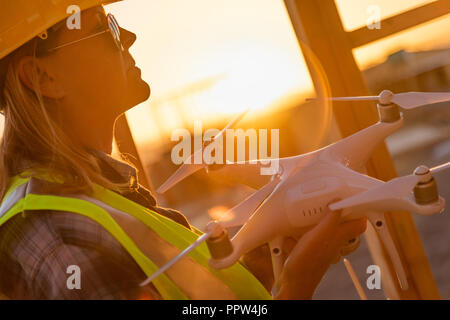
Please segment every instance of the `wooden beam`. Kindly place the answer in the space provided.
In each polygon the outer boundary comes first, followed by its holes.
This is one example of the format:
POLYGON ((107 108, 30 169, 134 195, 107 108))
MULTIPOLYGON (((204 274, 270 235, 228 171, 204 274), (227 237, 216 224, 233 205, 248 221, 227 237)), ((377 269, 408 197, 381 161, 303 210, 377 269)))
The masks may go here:
POLYGON ((382 20, 380 29, 370 29, 365 26, 350 32, 349 33, 350 42, 353 49, 381 39, 432 20, 443 16, 450 13, 450 5, 448 0, 440 0, 425 5, 382 20))
MULTIPOLYGON (((315 61, 321 61, 321 67, 325 72, 333 96, 364 95, 370 94, 361 73, 358 68, 352 52, 352 45, 347 33, 343 28, 334 0, 284 0, 295 31, 310 71, 316 90, 319 94, 325 91, 320 71, 310 69, 316 66, 315 61)), ((410 287, 407 291, 400 290, 392 265, 374 232, 365 232, 371 252, 376 264, 380 266, 385 283, 384 287, 387 297, 394 299, 439 299, 439 294, 431 272, 430 266, 414 223, 410 214, 406 212, 396 212, 392 214, 386 214, 386 220, 405 267, 410 287)), ((347 103, 333 105, 333 112, 343 137, 350 135, 378 121, 377 111, 373 103, 347 103)), ((367 173, 384 181, 397 177, 394 165, 385 144, 381 144, 374 152, 367 165, 367 173)))
POLYGON ((118 148, 120 152, 127 159, 124 159, 132 162, 135 166, 138 171, 138 175, 139 183, 146 188, 153 192, 154 191, 141 160, 136 146, 125 114, 124 114, 116 121, 115 128, 115 137, 118 148))

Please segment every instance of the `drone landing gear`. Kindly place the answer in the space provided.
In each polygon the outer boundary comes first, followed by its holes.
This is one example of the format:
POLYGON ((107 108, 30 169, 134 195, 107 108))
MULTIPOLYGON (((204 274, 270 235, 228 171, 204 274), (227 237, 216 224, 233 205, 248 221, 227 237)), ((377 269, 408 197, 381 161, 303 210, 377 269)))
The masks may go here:
POLYGON ((284 266, 285 258, 282 249, 284 237, 280 236, 273 239, 269 244, 273 269, 274 279, 274 284, 272 290, 272 294, 275 296, 279 289, 279 284, 280 276, 284 266))
POLYGON ((388 229, 384 215, 384 213, 372 213, 367 215, 370 222, 376 231, 382 243, 389 255, 394 266, 400 285, 403 290, 408 290, 408 284, 406 274, 404 269, 399 255, 388 229))

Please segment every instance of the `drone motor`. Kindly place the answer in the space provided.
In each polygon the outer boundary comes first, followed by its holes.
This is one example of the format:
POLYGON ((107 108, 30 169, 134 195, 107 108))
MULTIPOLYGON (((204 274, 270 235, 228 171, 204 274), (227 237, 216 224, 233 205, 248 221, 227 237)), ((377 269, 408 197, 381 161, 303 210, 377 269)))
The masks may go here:
POLYGON ((439 201, 439 195, 437 186, 436 182, 429 169, 425 166, 419 166, 414 172, 415 175, 419 177, 419 181, 413 190, 416 203, 420 205, 425 205, 439 201))
POLYGON ((377 104, 380 121, 386 123, 392 123, 398 121, 401 117, 399 108, 396 104, 392 103, 388 104, 377 104))
POLYGON ((207 230, 212 232, 210 237, 206 241, 206 243, 212 258, 218 260, 222 259, 229 256, 233 252, 233 248, 227 230, 220 225, 220 224, 215 221, 211 221, 207 226, 207 230))

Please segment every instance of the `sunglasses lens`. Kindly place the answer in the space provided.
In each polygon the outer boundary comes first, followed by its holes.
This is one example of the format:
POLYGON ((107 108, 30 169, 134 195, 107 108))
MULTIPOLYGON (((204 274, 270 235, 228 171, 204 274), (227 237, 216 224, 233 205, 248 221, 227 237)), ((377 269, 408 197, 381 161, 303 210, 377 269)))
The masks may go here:
POLYGON ((108 15, 109 27, 111 31, 111 33, 114 39, 116 46, 121 50, 123 50, 122 43, 121 45, 120 32, 119 26, 117 22, 117 21, 113 15, 108 15))

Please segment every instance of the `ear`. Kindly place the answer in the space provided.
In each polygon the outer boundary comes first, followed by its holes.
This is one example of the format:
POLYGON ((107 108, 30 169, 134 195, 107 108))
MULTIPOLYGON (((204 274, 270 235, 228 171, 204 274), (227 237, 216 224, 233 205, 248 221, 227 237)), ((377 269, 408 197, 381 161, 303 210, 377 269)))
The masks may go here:
POLYGON ((43 96, 48 98, 59 99, 65 97, 65 91, 55 78, 53 77, 43 61, 37 58, 34 58, 30 56, 25 56, 20 59, 18 66, 18 71, 19 77, 23 84, 30 90, 35 91, 33 84, 33 82, 37 82, 40 91, 43 96))

